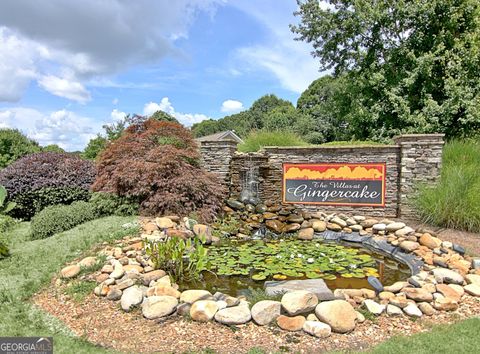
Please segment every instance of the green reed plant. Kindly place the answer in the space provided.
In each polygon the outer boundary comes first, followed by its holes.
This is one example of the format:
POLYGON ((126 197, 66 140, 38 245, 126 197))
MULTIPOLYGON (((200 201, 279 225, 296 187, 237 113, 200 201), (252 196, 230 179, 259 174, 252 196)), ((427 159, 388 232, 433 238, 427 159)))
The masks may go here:
POLYGON ((420 187, 419 195, 416 201, 416 206, 423 221, 427 223, 450 228, 454 228, 474 232, 480 232, 480 140, 454 140, 445 145, 443 153, 443 163, 440 181, 434 186, 425 185, 420 187))
POLYGON ((165 271, 174 282, 197 280, 201 277, 201 272, 207 268, 207 250, 203 245, 201 240, 197 238, 184 240, 177 237, 168 237, 164 240, 154 241, 145 241, 145 251, 152 261, 156 269, 161 269, 165 271))

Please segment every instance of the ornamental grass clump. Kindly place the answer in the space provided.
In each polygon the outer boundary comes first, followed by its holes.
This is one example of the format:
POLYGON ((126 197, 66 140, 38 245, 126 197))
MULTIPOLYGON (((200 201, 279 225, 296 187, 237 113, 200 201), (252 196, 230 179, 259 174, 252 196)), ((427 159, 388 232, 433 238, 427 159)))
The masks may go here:
POLYGON ((423 221, 427 223, 450 228, 460 229, 473 232, 480 232, 480 142, 476 140, 454 140, 446 144, 443 151, 443 160, 441 176, 438 184, 421 186, 416 206, 423 221))
POLYGON ((285 131, 271 131, 273 132, 265 131, 252 131, 248 136, 243 143, 238 146, 238 150, 242 152, 254 152, 258 151, 264 147, 269 146, 307 146, 308 144, 302 138, 295 134, 291 132, 285 131))
POLYGON ((207 222, 212 221, 220 210, 225 196, 225 191, 216 178, 202 169, 200 165, 200 157, 197 145, 189 131, 178 123, 150 119, 135 123, 128 127, 119 139, 111 143, 100 156, 97 165, 97 175, 93 187, 93 191, 112 193, 122 197, 131 198, 139 202, 141 215, 158 215, 167 214, 188 215, 193 212, 197 214, 202 221, 207 222))
POLYGON ((74 154, 53 152, 43 152, 27 155, 0 171, 0 185, 4 186, 8 193, 8 201, 16 203, 15 207, 8 213, 16 218, 30 219, 34 214, 51 205, 62 204, 68 204, 80 200, 88 200, 90 196, 89 189, 95 178, 95 166, 91 161, 87 161, 74 154))

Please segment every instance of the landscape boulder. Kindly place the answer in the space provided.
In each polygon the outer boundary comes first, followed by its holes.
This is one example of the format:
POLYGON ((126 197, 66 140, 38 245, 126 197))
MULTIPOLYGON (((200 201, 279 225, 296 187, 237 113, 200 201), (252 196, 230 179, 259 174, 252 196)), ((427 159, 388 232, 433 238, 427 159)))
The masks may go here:
POLYGON ((318 304, 315 310, 315 314, 319 320, 329 325, 332 329, 332 331, 339 333, 346 333, 352 331, 355 327, 356 324, 355 321, 357 317, 355 309, 353 308, 351 304, 344 300, 334 300, 322 302, 318 304))
POLYGON ((298 290, 285 293, 282 298, 281 301, 282 306, 289 315, 294 316, 299 314, 306 313, 310 312, 314 310, 318 303, 318 299, 315 294, 309 291, 305 290, 298 290))
POLYGON ((280 316, 281 312, 281 303, 277 301, 269 300, 263 300, 254 304, 251 309, 251 314, 254 321, 259 325, 266 325, 270 323, 280 316))

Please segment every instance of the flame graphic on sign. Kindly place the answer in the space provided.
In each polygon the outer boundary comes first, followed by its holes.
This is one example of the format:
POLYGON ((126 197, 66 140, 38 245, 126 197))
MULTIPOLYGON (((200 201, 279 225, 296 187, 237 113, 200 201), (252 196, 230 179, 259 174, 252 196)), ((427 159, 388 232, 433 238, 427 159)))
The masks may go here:
POLYGON ((323 172, 312 170, 307 168, 303 169, 296 167, 290 167, 286 172, 284 177, 287 179, 312 179, 310 180, 319 179, 381 179, 383 176, 383 172, 376 168, 366 168, 362 166, 357 166, 352 169, 347 166, 342 166, 338 168, 329 168, 323 172))

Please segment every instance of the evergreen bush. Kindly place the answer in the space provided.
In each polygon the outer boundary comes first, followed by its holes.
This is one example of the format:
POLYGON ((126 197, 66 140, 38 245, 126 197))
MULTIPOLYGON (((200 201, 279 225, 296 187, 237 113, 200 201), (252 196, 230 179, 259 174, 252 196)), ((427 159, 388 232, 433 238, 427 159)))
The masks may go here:
POLYGON ((71 229, 76 226, 85 222, 95 219, 97 215, 95 205, 84 201, 78 201, 68 205, 59 205, 47 207, 33 217, 31 224, 31 239, 43 239, 64 231, 71 229))

